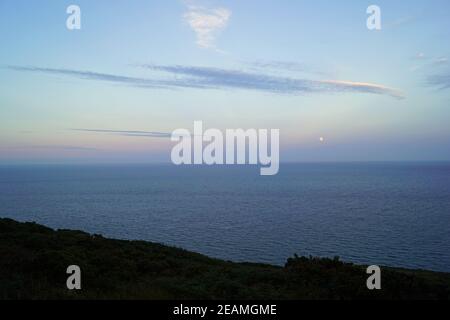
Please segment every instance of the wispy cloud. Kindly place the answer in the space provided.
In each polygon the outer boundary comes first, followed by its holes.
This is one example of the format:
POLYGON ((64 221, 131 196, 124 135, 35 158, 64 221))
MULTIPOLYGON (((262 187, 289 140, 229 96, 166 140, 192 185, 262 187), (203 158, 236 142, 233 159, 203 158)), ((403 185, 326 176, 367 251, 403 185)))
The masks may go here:
POLYGON ((116 130, 94 129, 75 129, 69 129, 72 131, 90 132, 95 133, 102 133, 119 135, 126 136, 148 137, 157 138, 168 138, 172 135, 169 133, 160 132, 144 131, 138 131, 120 130, 116 130))
POLYGON ((323 81, 318 81, 325 86, 325 87, 329 85, 331 91, 342 92, 348 91, 349 92, 360 92, 378 94, 383 95, 389 95, 396 98, 401 99, 405 97, 403 93, 396 89, 390 88, 386 86, 377 84, 361 82, 346 81, 334 80, 327 80, 323 81))
POLYGON ((210 9, 196 5, 188 4, 188 11, 183 16, 188 25, 191 27, 196 34, 197 40, 196 42, 200 47, 205 48, 216 49, 215 41, 218 34, 224 29, 225 29, 232 14, 231 10, 224 8, 216 8, 210 9))
POLYGON ((438 88, 439 89, 450 89, 450 70, 446 70, 446 71, 439 74, 436 74, 428 77, 427 81, 430 86, 433 86, 438 88))
POLYGON ((422 52, 418 52, 413 58, 415 60, 429 61, 430 62, 435 65, 445 64, 448 63, 448 58, 445 56, 436 56, 438 57, 429 56, 422 52))
POLYGON ((270 72, 272 71, 278 73, 281 71, 292 73, 296 73, 313 74, 323 76, 329 76, 332 72, 326 72, 317 68, 312 68, 309 64, 297 62, 289 61, 281 61, 273 60, 271 61, 257 61, 243 62, 246 64, 253 70, 260 71, 264 70, 264 72, 270 72))
POLYGON ((413 58, 416 60, 424 60, 429 58, 424 54, 426 53, 420 52, 416 54, 413 58))
POLYGON ((420 69, 424 71, 424 74, 427 74, 426 79, 426 85, 437 88, 442 90, 450 88, 450 70, 447 66, 449 62, 447 56, 435 56, 427 55, 423 53, 418 53, 415 57, 416 60, 420 60, 424 61, 422 64, 414 66, 411 70, 414 72, 420 69))
POLYGON ((448 63, 448 58, 446 57, 441 57, 434 59, 433 64, 436 65, 443 65, 448 63))
POLYGON ((263 73, 247 72, 238 70, 217 68, 175 65, 142 65, 142 67, 154 73, 160 73, 177 76, 170 78, 153 74, 153 78, 140 78, 87 71, 81 71, 65 69, 13 66, 8 69, 19 71, 63 75, 83 79, 103 81, 123 84, 143 88, 166 88, 228 89, 250 90, 278 94, 291 94, 295 95, 313 93, 338 93, 343 92, 370 93, 402 98, 403 94, 399 91, 383 85, 363 82, 332 80, 315 80, 301 79, 285 76, 276 76, 263 73))
POLYGON ((415 16, 409 15, 410 16, 406 16, 400 17, 394 20, 388 21, 388 22, 384 24, 383 28, 388 29, 395 29, 409 25, 420 20, 421 19, 419 16, 415 16))
POLYGON ((172 74, 186 76, 188 82, 202 88, 218 88, 255 90, 274 93, 291 94, 316 93, 325 92, 356 92, 382 94, 389 95, 398 98, 402 98, 403 94, 399 91, 382 85, 362 82, 343 81, 335 80, 311 80, 269 75, 261 73, 253 73, 242 71, 205 67, 185 66, 175 65, 171 66, 149 65, 144 65, 146 68, 157 71, 161 71, 172 74))
POLYGON ((410 68, 411 72, 415 72, 419 70, 424 70, 430 72, 435 72, 437 68, 441 67, 449 63, 447 56, 429 56, 422 52, 420 52, 413 57, 414 62, 415 60, 415 65, 410 68))
POLYGON ((117 75, 102 73, 87 71, 73 70, 69 69, 47 68, 36 67, 30 66, 8 66, 7 68, 11 70, 29 72, 42 73, 75 77, 75 78, 91 80, 97 80, 131 85, 138 86, 160 88, 166 86, 163 81, 156 81, 149 79, 140 78, 136 77, 132 77, 117 75))
POLYGON ((28 149, 37 150, 54 150, 75 151, 95 151, 99 150, 97 148, 87 147, 74 146, 66 145, 26 145, 28 146, 24 146, 6 147, 1 149, 16 150, 30 150, 28 149))

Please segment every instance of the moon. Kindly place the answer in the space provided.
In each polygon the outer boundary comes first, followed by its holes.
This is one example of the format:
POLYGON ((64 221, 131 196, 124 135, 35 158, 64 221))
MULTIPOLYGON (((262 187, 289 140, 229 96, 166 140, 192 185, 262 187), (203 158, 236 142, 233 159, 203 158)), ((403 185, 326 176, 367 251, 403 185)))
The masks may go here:
POLYGON ((325 141, 324 137, 320 137, 319 140, 319 141, 323 143, 325 141))

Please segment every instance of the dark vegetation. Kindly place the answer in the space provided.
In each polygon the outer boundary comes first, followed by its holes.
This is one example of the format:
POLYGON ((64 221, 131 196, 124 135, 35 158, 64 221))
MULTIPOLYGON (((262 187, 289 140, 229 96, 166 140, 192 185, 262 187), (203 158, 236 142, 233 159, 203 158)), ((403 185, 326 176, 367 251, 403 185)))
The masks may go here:
POLYGON ((288 259, 285 267, 257 264, 226 262, 183 250, 149 242, 112 240, 78 231, 55 230, 33 223, 21 223, 8 219, 0 219, 0 299, 450 299, 450 274, 387 268, 382 268, 382 291, 369 291, 366 287, 367 274, 364 267, 341 262, 337 259, 295 257, 288 259), (67 267, 74 264, 80 266, 82 271, 82 291, 70 291, 66 289, 67 267))

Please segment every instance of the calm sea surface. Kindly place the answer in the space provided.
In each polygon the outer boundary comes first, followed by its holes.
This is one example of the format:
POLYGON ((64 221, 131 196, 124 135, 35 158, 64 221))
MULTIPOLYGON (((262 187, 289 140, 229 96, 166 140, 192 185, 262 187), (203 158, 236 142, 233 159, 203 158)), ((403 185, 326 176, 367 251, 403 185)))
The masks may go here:
POLYGON ((272 177, 261 177, 257 167, 177 167, 170 165, 128 166, 18 166, 0 167, 0 217, 7 217, 22 221, 34 221, 56 228, 78 229, 115 238, 138 239, 159 242, 230 260, 282 264, 291 255, 339 256, 345 260, 360 263, 427 269, 450 272, 450 163, 394 163, 350 164, 286 164, 281 166, 279 175, 272 177))

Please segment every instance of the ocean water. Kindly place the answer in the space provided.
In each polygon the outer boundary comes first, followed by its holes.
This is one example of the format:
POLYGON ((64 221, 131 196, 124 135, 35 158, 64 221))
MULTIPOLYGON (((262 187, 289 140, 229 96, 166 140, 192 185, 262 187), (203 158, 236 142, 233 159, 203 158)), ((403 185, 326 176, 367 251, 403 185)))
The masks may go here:
POLYGON ((7 217, 22 221, 34 221, 56 228, 78 229, 111 237, 125 239, 137 239, 164 243, 228 260, 270 263, 281 265, 292 255, 339 256, 344 260, 360 263, 426 269, 450 272, 450 163, 349 163, 345 164, 283 164, 277 177, 261 177, 257 167, 241 166, 219 167, 176 167, 171 165, 97 166, 0 166, 0 217, 7 217))

